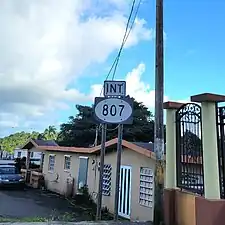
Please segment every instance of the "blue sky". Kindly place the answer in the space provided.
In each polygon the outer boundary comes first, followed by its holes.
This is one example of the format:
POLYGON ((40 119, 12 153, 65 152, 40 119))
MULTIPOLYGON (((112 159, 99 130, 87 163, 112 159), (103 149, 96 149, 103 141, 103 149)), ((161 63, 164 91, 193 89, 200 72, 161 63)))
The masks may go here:
MULTIPOLYGON (((225 94, 223 84, 225 81, 225 67, 223 61, 223 53, 225 50, 225 45, 222 40, 225 40, 225 30, 222 28, 225 23, 225 2, 221 0, 209 1, 211 0, 187 1, 180 1, 173 0, 169 1, 164 1, 164 29, 166 33, 165 52, 165 95, 169 96, 169 99, 176 100, 188 100, 191 95, 207 92, 225 94)), ((117 79, 123 79, 130 70, 142 61, 146 66, 146 71, 142 76, 142 80, 153 88, 154 82, 155 40, 144 41, 135 46, 128 49, 124 50, 117 73, 117 79)), ((147 27, 155 28, 155 2, 147 0, 143 3, 139 12, 139 16, 147 21, 147 27)), ((93 70, 95 74, 102 74, 94 79, 96 83, 100 83, 104 80, 105 67, 93 70)), ((88 85, 90 86, 91 82, 85 78, 81 79, 82 88, 88 90, 88 85)), ((107 63, 109 66, 116 54, 112 54, 107 63)), ((92 72, 87 70, 88 75, 92 72)))
MULTIPOLYGON (((96 6, 96 1, 85 0, 77 3, 71 0, 61 1, 37 2, 21 0, 22 8, 16 8, 13 1, 8 5, 0 5, 0 20, 5 22, 0 23, 0 28, 5 35, 0 41, 0 75, 3 81, 0 85, 1 93, 0 103, 1 107, 0 114, 0 135, 4 135, 21 130, 42 130, 49 125, 57 125, 68 120, 68 116, 76 114, 75 104, 91 104, 95 96, 99 95, 99 88, 106 76, 120 45, 125 26, 130 5, 126 0, 107 0, 96 6)), ((178 1, 172 0, 164 0, 164 29, 166 34, 165 47, 165 99, 170 100, 178 100, 187 101, 191 95, 207 92, 224 94, 225 72, 225 64, 223 60, 225 33, 224 27, 225 23, 225 1, 219 0, 178 1)), ((154 110, 154 77, 155 47, 154 31, 155 27, 155 1, 143 0, 138 16, 138 22, 135 27, 122 54, 116 75, 116 79, 127 79, 130 92, 137 100, 142 101, 152 110, 154 110)))

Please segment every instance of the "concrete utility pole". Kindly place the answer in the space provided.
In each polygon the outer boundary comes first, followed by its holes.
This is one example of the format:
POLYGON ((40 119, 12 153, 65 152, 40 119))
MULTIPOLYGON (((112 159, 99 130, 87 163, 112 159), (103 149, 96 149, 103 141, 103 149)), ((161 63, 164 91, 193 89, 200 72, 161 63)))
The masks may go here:
POLYGON ((162 224, 163 220, 163 186, 164 188, 163 182, 164 178, 163 174, 164 166, 164 134, 163 113, 163 109, 164 87, 164 67, 163 32, 163 0, 156 0, 156 42, 155 75, 155 113, 154 136, 154 151, 156 155, 156 162, 155 185, 155 196, 154 219, 154 225, 158 225, 162 224))

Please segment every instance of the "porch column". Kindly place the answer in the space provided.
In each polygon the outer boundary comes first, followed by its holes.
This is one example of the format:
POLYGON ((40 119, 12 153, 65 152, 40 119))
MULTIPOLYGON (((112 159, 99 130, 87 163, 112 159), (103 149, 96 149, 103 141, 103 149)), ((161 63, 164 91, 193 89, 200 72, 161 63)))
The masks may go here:
POLYGON ((30 163, 30 157, 31 153, 28 149, 27 151, 26 164, 26 168, 28 171, 30 163))
POLYGON ((176 183, 176 113, 177 109, 181 107, 182 105, 181 103, 171 102, 165 102, 164 105, 164 109, 166 109, 166 165, 165 180, 164 185, 165 183, 164 194, 164 217, 165 225, 174 225, 175 223, 175 190, 177 186, 176 183))
POLYGON ((42 151, 40 163, 40 168, 43 173, 44 160, 45 155, 42 151))
POLYGON ((165 184, 165 188, 166 188, 170 189, 178 187, 176 185, 176 113, 177 109, 181 107, 183 103, 171 102, 165 102, 164 105, 164 109, 166 109, 166 167, 165 184))
POLYGON ((220 179, 219 175, 218 156, 217 130, 217 118, 216 103, 225 101, 225 96, 206 93, 197 95, 191 97, 191 101, 201 103, 202 109, 202 134, 203 156, 204 182, 205 198, 210 199, 220 199, 220 179))

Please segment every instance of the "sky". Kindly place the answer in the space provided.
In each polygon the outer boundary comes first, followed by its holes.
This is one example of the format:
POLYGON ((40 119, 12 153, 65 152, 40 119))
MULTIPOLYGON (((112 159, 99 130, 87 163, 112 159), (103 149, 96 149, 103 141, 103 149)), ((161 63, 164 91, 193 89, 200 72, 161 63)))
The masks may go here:
MULTIPOLYGON (((19 131, 43 131, 46 126, 53 125, 58 126, 62 123, 67 121, 69 116, 76 115, 75 104, 91 105, 100 94, 102 85, 121 44, 131 4, 131 0, 30 0, 0 0, 0 7, 0 98, 0 137, 19 131)), ((172 0, 164 0, 165 64, 165 100, 188 102, 191 95, 207 92, 225 94, 225 65, 223 57, 225 50, 225 13, 225 0, 188 0, 184 1, 172 0)), ((154 111, 155 19, 155 0, 143 0, 132 31, 128 39, 121 57, 115 79, 127 81, 127 94, 144 103, 150 110, 154 111)))

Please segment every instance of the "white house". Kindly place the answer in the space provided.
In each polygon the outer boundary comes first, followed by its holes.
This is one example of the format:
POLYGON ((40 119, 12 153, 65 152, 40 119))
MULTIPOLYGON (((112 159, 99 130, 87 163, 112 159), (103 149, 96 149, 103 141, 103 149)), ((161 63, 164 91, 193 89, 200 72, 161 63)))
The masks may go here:
POLYGON ((10 153, 6 151, 2 150, 0 152, 0 159, 13 159, 13 154, 10 153))
MULTIPOLYGON (((58 146, 58 144, 53 140, 41 140, 35 139, 31 139, 26 143, 31 143, 35 146, 58 146)), ((14 150, 14 158, 20 158, 27 157, 27 149, 22 149, 18 148, 14 150)), ((34 151, 32 152, 31 150, 30 155, 30 159, 33 160, 37 161, 41 160, 42 156, 42 152, 40 151, 41 152, 34 151)), ((29 148, 29 145, 28 146, 29 148)))
MULTIPOLYGON (((14 152, 14 158, 20 158, 27 157, 27 150, 21 149, 15 149, 14 152)), ((42 153, 40 152, 31 152, 30 158, 32 159, 39 160, 41 159, 42 155, 42 153)))

